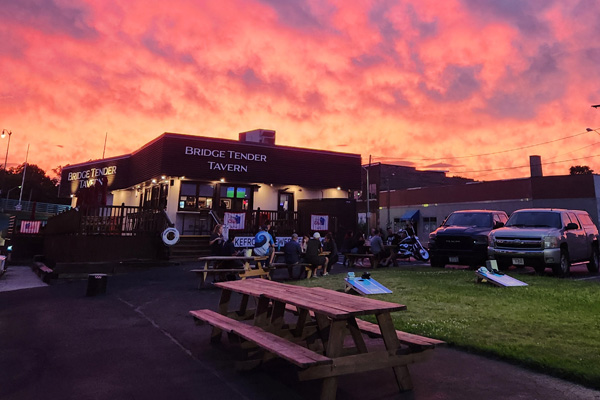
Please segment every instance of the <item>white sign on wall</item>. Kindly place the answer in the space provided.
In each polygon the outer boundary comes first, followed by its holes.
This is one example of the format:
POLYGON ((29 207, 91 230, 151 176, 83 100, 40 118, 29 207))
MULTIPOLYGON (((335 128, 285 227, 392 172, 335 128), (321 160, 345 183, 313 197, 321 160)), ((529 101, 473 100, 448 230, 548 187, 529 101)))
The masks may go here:
POLYGON ((328 215, 311 215, 311 230, 318 231, 325 231, 329 230, 328 225, 328 215))

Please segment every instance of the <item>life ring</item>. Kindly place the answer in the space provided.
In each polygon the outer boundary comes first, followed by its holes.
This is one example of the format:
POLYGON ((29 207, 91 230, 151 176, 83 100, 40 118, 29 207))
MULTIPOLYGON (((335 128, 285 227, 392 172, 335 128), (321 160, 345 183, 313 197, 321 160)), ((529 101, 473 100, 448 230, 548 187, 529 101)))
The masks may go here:
POLYGON ((175 244, 179 241, 180 235, 177 229, 173 227, 172 227, 165 229, 162 234, 162 240, 165 245, 170 246, 174 245, 175 244))

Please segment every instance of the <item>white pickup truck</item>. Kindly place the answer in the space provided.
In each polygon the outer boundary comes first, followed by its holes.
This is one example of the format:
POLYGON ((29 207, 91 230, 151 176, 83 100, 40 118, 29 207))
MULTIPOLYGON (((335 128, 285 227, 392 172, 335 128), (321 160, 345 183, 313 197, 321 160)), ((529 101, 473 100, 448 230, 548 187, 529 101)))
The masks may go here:
POLYGON ((593 273, 598 272, 600 263, 600 253, 598 245, 598 229, 586 211, 574 210, 539 208, 541 209, 526 209, 515 211, 509 218, 504 227, 490 232, 488 239, 488 257, 497 260, 499 268, 505 269, 512 265, 519 266, 531 266, 539 273, 543 273, 546 267, 550 267, 555 275, 562 277, 569 275, 571 264, 586 262, 588 270, 593 273))

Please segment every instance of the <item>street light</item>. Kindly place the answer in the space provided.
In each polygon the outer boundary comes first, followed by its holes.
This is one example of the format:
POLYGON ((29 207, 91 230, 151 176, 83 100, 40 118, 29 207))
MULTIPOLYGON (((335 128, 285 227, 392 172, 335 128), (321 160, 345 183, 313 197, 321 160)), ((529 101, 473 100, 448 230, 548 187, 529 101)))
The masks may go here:
POLYGON ((11 191, 15 189, 23 187, 20 185, 15 187, 14 187, 8 190, 6 200, 7 198, 7 202, 9 199, 9 195, 11 191))
POLYGON ((8 133, 8 140, 6 153, 4 167, 5 171, 7 168, 7 160, 9 149, 10 144, 10 140, 12 133, 13 132, 5 129, 3 129, 0 135, 1 138, 5 138, 8 133))

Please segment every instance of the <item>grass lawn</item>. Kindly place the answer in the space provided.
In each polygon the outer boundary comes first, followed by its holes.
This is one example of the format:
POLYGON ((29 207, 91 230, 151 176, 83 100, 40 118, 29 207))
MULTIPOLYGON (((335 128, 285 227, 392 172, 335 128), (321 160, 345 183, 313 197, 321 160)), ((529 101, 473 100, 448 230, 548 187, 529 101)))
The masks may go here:
MULTIPOLYGON (((500 288, 487 283, 476 284, 474 271, 416 267, 407 269, 391 269, 370 271, 374 278, 394 292, 390 294, 371 296, 378 299, 405 304, 409 310, 392 314, 397 329, 446 341, 450 345, 497 357, 598 389, 600 388, 600 287, 598 283, 539 276, 510 274, 530 285, 525 287, 500 288)), ((343 275, 334 275, 329 277, 298 282, 307 286, 319 286, 336 290, 344 290, 343 275)))

